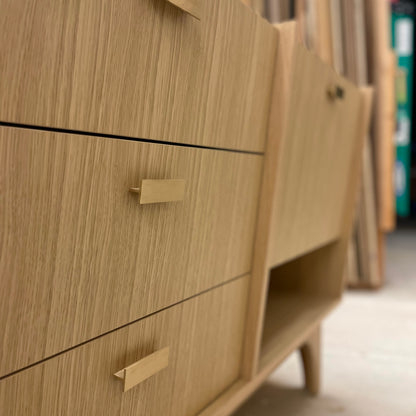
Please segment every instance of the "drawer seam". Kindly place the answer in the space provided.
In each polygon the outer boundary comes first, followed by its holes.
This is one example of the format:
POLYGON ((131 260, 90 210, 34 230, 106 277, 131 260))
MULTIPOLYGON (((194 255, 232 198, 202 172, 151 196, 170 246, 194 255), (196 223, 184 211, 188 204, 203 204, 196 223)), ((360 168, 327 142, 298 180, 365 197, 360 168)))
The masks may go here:
POLYGON ((93 341, 129 326, 135 324, 140 321, 176 306, 197 297, 212 291, 237 280, 242 279, 250 274, 250 271, 244 273, 219 284, 202 291, 186 298, 155 311, 141 317, 137 319, 112 329, 94 337, 70 347, 61 351, 18 369, 0 377, 0 382, 5 379, 50 360, 93 341))
POLYGON ((165 140, 160 140, 140 138, 120 135, 92 132, 59 128, 42 126, 6 122, 0 121, 0 127, 5 127, 23 129, 42 131, 64 134, 71 134, 75 135, 97 137, 131 141, 155 144, 183 147, 229 152, 236 153, 254 155, 263 156, 265 152, 260 152, 238 149, 215 147, 183 143, 173 142, 165 140))

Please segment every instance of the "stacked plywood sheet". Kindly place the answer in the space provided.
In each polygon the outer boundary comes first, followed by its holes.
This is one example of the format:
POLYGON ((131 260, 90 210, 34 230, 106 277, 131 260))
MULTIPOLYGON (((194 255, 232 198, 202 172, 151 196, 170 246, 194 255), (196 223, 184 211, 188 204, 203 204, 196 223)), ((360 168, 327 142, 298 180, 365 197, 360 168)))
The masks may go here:
MULTIPOLYGON (((368 136, 365 145, 363 155, 363 171, 357 211, 355 235, 350 246, 350 256, 356 257, 356 264, 352 269, 350 264, 346 271, 348 283, 353 286, 370 286, 375 287, 379 285, 381 278, 381 273, 379 265, 379 256, 378 237, 375 198, 375 185, 373 171, 373 147, 368 136)), ((344 62, 345 62, 344 75, 360 86, 368 84, 368 71, 366 41, 364 0, 354 0, 340 3, 342 10, 344 62)))

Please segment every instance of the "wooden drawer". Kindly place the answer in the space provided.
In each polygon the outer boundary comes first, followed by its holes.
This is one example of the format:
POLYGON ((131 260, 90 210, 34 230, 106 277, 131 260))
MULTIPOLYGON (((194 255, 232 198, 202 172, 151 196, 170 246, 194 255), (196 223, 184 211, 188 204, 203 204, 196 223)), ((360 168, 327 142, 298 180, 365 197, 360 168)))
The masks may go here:
POLYGON ((274 266, 332 241, 340 237, 349 181, 354 159, 362 156, 357 151, 361 105, 359 90, 345 79, 339 76, 316 56, 297 44, 294 49, 292 81, 288 106, 288 119, 284 134, 279 143, 279 158, 276 169, 276 186, 274 195, 270 245, 269 250, 270 266, 274 266), (331 97, 330 91, 336 94, 336 87, 342 97, 331 97))
POLYGON ((247 276, 149 317, 38 364, 0 381, 0 414, 9 416, 50 415, 112 415, 181 416, 194 415, 239 377, 244 323, 247 276), (116 378, 113 374, 155 352, 169 347, 167 360, 163 362, 152 357, 147 359, 147 368, 140 369, 138 377, 157 373, 123 393, 123 382, 116 378))
POLYGON ((262 156, 231 152, 30 130, 0 127, 0 229, 0 244, 2 251, 0 262, 0 338, 3 342, 0 368, 3 375, 182 300, 221 283, 250 271, 262 161, 262 156), (139 187, 142 179, 179 179, 185 181, 184 201, 141 205, 137 194, 129 192, 129 187, 139 187))
MULTIPOLYGON (((268 109, 276 43, 276 32, 266 21, 257 16, 239 0, 200 0, 201 15, 199 20, 165 0, 75 0, 68 2, 49 0, 0 0, 0 54, 2 61, 0 68, 0 121, 185 143, 214 147, 263 151, 267 125, 268 109)), ((172 3, 187 3, 176 0, 172 3)))

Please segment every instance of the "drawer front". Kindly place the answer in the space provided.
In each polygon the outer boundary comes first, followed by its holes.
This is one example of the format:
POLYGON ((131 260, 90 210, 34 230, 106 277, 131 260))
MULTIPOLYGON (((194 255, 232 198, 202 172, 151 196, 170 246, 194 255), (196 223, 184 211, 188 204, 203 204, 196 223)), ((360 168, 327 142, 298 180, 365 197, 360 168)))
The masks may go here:
POLYGON ((264 144, 277 34, 272 26, 251 11, 238 0, 171 1, 186 8, 191 6, 201 10, 200 20, 166 0, 76 0, 65 2, 52 0, 0 0, 0 54, 2 61, 0 68, 0 121, 53 127, 215 147, 262 151, 264 144))
POLYGON ((290 93, 290 102, 286 130, 279 146, 279 160, 277 168, 277 183, 274 198, 274 210, 271 230, 270 261, 271 265, 276 265, 334 240, 340 236, 342 221, 353 160, 362 156, 356 153, 358 140, 361 103, 358 89, 346 80, 339 76, 316 56, 298 44, 294 52, 292 87, 290 93))
MULTIPOLYGON (((241 359, 247 276, 218 288, 78 347, 0 381, 0 413, 7 416, 35 415, 104 415, 193 416, 238 378, 241 359), (147 357, 149 367, 155 368, 155 374, 124 392, 122 382, 112 374, 147 357), (168 357, 163 368, 158 371, 157 363, 150 354, 168 348, 168 357)), ((146 368, 141 368, 142 375, 146 374, 146 368)))
POLYGON ((0 335, 5 353, 0 355, 1 371, 3 375, 163 308, 235 277, 250 271, 262 161, 261 156, 230 152, 75 135, 2 127, 0 131, 0 181, 1 185, 0 214, 0 244, 2 251, 0 262, 0 335), (155 194, 152 182, 145 179, 172 179, 174 193, 155 194), (128 190, 142 185, 147 203, 162 195, 174 200, 181 196, 183 201, 139 204, 142 196, 128 190))

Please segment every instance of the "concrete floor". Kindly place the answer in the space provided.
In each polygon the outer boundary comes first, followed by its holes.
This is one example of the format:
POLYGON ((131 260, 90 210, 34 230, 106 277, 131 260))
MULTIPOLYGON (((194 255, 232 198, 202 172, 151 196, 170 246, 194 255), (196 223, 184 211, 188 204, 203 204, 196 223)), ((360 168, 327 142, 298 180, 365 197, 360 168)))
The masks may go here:
POLYGON ((298 354, 293 355, 273 373, 269 379, 234 416, 321 416, 334 415, 357 416, 416 416, 416 229, 395 232, 388 237, 387 244, 386 273, 386 286, 378 292, 350 291, 346 293, 343 302, 333 314, 323 323, 323 350, 322 391, 318 397, 312 397, 302 388, 303 380, 298 354))

